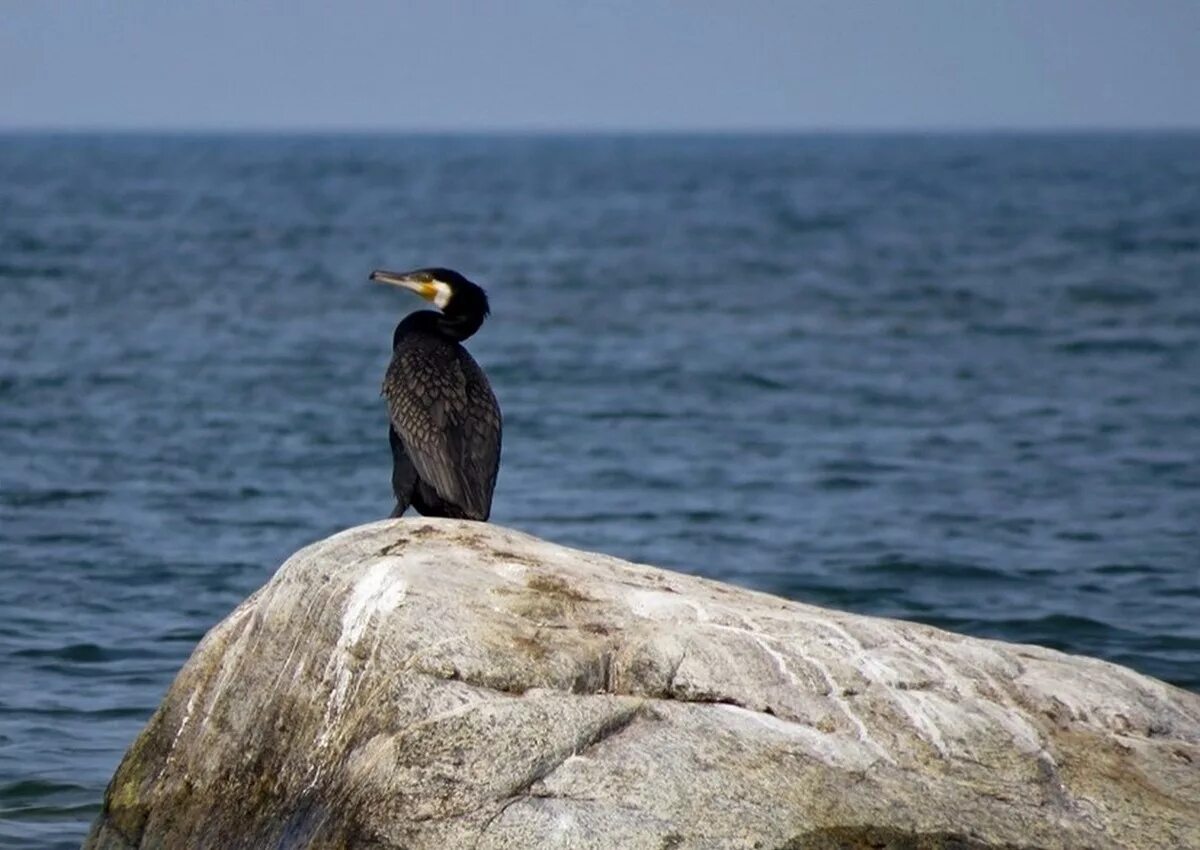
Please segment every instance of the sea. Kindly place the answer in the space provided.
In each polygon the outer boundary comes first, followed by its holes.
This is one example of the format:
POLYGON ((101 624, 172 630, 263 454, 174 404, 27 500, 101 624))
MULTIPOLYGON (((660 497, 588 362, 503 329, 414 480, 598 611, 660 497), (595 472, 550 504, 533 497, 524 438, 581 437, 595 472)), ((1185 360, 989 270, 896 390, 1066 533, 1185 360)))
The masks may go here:
POLYGON ((810 603, 1104 658, 1200 692, 1200 135, 1194 133, 615 135, 0 135, 0 848, 78 848, 115 767, 199 639, 302 545, 390 513, 388 426, 379 390, 395 322, 422 304, 412 295, 367 282, 371 269, 449 265, 487 287, 493 315, 468 346, 489 375, 504 412, 504 450, 492 521, 561 543, 752 587, 810 603))

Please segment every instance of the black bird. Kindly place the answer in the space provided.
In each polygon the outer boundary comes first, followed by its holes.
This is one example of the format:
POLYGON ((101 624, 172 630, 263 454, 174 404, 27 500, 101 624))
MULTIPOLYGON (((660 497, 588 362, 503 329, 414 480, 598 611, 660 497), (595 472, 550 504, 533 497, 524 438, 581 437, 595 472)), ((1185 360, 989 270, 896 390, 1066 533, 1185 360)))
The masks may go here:
POLYGON ((392 484, 396 502, 392 517, 400 516, 411 505, 423 515, 486 521, 489 517, 501 450, 501 411, 485 374, 461 343, 479 330, 490 309, 485 291, 457 272, 442 268, 427 268, 401 273, 376 270, 369 279, 406 288, 432 302, 441 312, 423 310, 409 314, 397 325, 393 337, 393 355, 381 388, 390 413, 389 439, 393 456, 392 484))

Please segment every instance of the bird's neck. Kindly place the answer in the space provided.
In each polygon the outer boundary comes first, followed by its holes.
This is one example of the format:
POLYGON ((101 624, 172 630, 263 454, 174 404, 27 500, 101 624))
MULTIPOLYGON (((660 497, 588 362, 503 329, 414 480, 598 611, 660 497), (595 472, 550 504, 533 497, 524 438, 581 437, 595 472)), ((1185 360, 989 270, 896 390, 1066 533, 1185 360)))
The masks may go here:
POLYGON ((484 316, 475 314, 440 314, 437 324, 439 330, 443 335, 460 342, 472 336, 481 327, 484 316))

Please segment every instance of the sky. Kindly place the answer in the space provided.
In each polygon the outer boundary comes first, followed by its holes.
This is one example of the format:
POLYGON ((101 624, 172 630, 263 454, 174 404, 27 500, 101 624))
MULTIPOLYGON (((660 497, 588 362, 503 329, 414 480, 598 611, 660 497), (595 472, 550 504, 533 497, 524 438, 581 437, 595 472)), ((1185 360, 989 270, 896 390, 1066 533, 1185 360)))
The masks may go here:
POLYGON ((754 130, 1154 128, 1200 128, 1200 0, 740 0, 498 0, 479 2, 196 0, 187 3, 158 0, 0 0, 0 128, 202 130, 754 130))

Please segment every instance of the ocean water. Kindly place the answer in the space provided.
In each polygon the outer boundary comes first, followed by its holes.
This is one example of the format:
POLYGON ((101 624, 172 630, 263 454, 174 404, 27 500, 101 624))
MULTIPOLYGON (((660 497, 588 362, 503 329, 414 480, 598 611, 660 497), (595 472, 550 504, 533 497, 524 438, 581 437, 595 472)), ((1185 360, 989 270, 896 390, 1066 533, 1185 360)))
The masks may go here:
POLYGON ((745 137, 0 137, 0 848, 77 848, 114 768, 198 639, 301 545, 390 511, 389 458, 379 386, 393 326, 418 300, 366 282, 371 268, 438 264, 456 267, 489 288, 494 315, 469 346, 490 376, 505 413, 505 446, 493 520, 555 540, 853 611, 914 619, 955 630, 1101 656, 1196 691, 1200 682, 1200 135, 869 136, 745 137))

